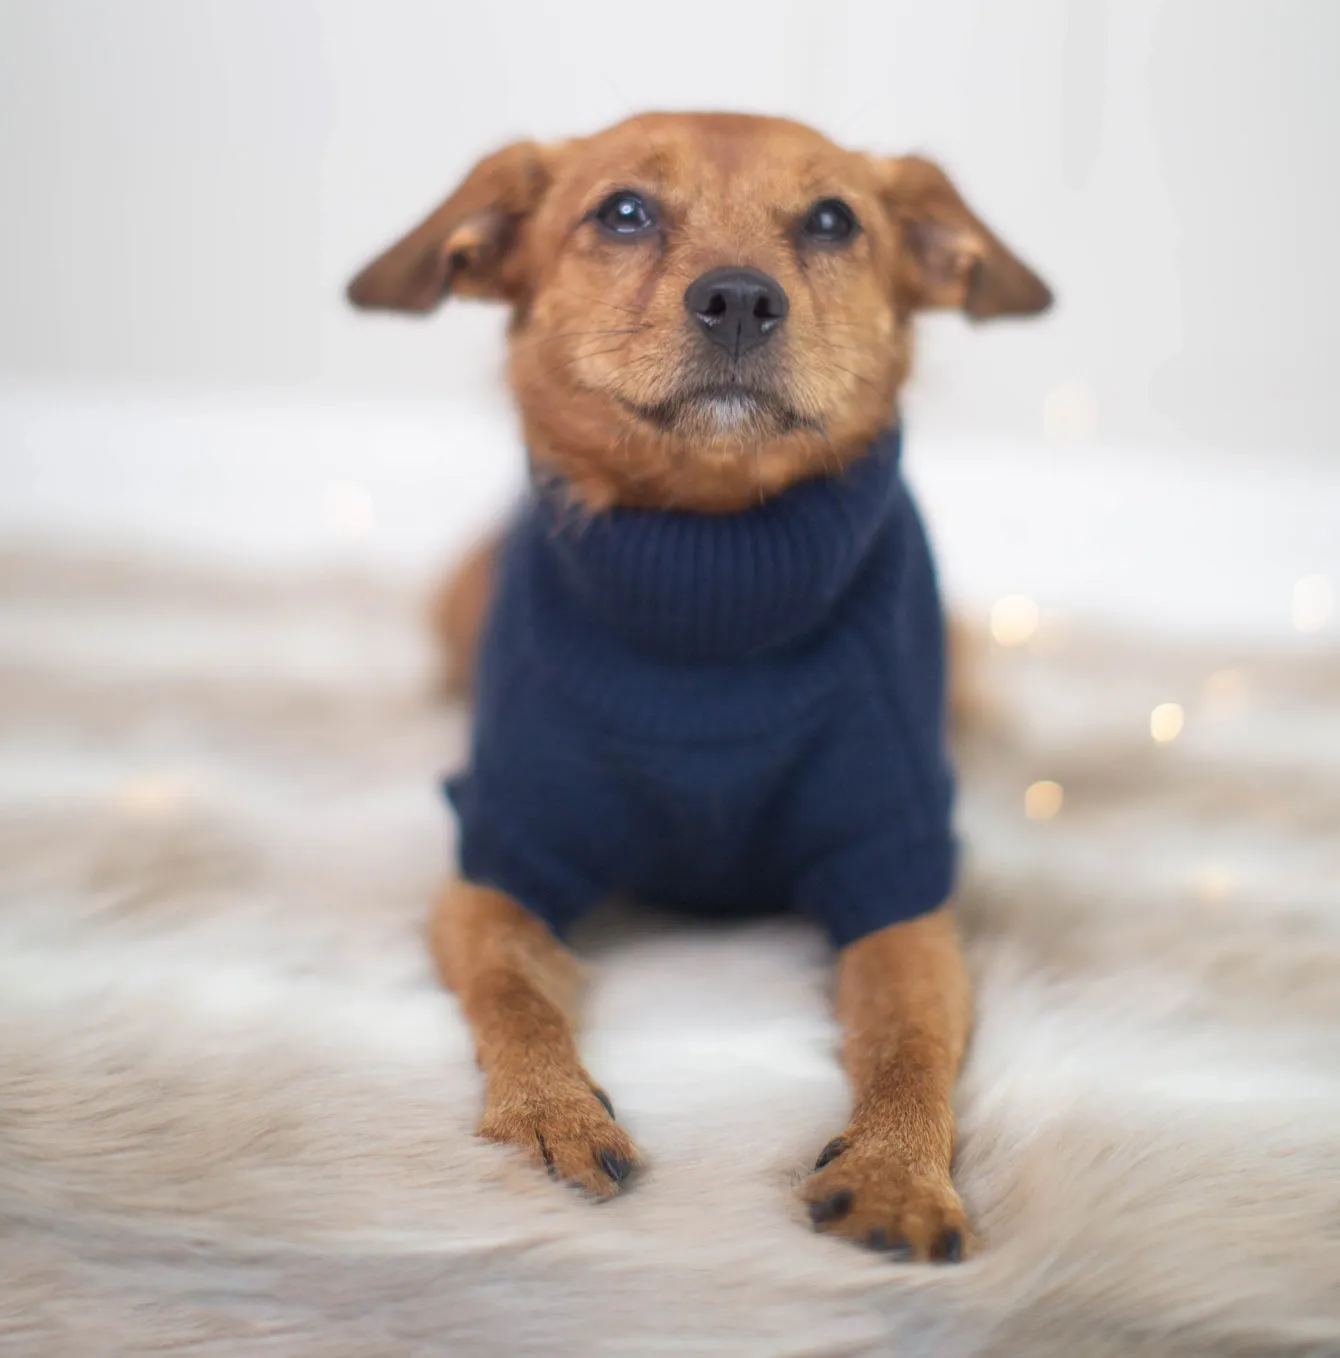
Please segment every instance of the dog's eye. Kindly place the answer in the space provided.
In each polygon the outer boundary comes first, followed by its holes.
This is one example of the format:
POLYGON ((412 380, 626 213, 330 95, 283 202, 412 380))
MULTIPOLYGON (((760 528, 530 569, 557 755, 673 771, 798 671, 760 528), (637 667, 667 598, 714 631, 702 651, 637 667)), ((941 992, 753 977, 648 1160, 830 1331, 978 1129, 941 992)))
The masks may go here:
POLYGON ((840 199, 825 199, 814 205, 805 218, 802 227, 802 233, 809 240, 829 244, 841 244, 851 239, 859 228, 854 212, 840 199))
POLYGON ((624 237, 644 234, 654 229, 656 224, 649 206, 641 196, 630 191, 619 191, 605 200, 596 211, 595 219, 607 232, 624 237))

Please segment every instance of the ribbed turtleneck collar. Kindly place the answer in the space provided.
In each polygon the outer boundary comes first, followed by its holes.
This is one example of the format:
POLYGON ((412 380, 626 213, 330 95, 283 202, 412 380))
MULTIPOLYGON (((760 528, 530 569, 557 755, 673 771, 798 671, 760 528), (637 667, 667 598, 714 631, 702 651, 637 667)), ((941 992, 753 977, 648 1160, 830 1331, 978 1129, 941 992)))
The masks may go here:
POLYGON ((562 590, 589 615, 645 654, 681 661, 715 661, 763 653, 797 641, 819 626, 857 575, 872 546, 893 515, 901 439, 896 428, 879 436, 866 453, 840 474, 807 480, 748 510, 721 515, 619 508, 587 515, 567 503, 561 483, 537 486, 534 506, 535 526, 562 590))

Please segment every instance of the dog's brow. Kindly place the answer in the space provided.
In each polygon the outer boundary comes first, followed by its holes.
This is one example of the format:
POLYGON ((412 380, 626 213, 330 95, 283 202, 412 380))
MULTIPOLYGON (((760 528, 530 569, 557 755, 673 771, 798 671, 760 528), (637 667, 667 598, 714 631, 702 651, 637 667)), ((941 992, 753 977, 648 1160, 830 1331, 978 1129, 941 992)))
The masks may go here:
POLYGON ((670 165, 670 158, 664 149, 652 146, 638 158, 629 162, 629 173, 645 180, 660 183, 667 177, 670 165))
POLYGON ((827 195, 835 195, 841 192, 840 185, 830 167, 817 162, 810 162, 803 167, 797 177, 798 193, 807 198, 815 198, 827 195))

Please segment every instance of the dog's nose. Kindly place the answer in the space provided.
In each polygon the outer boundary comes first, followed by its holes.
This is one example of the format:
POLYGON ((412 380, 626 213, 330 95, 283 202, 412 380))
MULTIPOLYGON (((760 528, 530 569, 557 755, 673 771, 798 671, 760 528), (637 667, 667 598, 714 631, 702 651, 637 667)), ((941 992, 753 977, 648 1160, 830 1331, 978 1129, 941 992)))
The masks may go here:
POLYGON ((787 295, 780 285, 768 275, 752 268, 727 267, 713 270, 701 276, 690 285, 685 294, 685 306, 711 340, 737 359, 750 350, 762 344, 782 325, 789 308, 787 295))

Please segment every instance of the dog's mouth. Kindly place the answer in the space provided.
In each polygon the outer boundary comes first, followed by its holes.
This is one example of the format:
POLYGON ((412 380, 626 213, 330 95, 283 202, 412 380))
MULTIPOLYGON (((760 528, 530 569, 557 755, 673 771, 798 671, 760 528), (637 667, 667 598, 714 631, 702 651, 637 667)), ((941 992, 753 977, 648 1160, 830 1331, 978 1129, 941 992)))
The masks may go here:
POLYGON ((658 403, 643 404, 622 400, 622 404, 639 418, 663 431, 701 436, 762 435, 772 437, 801 428, 819 428, 817 422, 803 414, 774 392, 751 385, 715 383, 690 387, 658 403))

